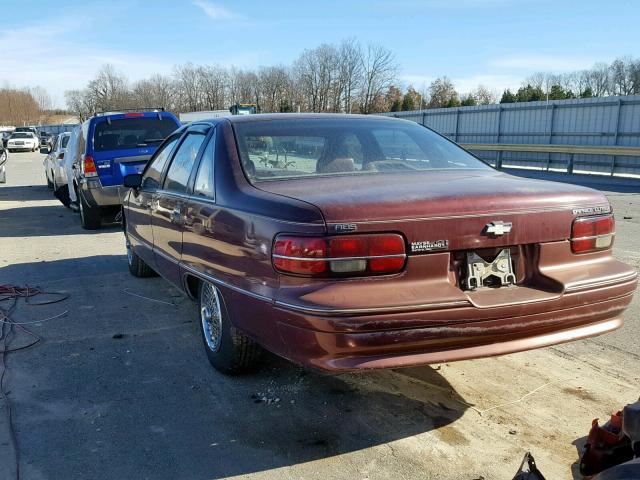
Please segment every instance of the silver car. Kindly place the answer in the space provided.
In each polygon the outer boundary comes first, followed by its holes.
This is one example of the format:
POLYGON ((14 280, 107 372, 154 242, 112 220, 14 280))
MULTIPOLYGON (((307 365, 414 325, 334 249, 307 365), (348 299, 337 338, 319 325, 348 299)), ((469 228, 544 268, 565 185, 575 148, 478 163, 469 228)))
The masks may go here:
POLYGON ((64 132, 57 136, 51 149, 47 147, 40 148, 41 153, 48 153, 43 162, 48 187, 54 190, 67 185, 67 180, 63 165, 64 158, 66 150, 71 134, 70 132, 64 132))

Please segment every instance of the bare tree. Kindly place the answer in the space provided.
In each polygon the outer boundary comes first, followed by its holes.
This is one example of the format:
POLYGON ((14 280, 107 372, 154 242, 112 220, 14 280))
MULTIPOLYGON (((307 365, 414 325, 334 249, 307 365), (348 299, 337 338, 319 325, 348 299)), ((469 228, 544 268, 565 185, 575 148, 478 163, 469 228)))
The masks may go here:
POLYGON ((0 91, 0 123, 7 125, 21 126, 27 124, 31 124, 38 123, 41 111, 38 104, 30 91, 11 88, 2 88, 0 91))
POLYGON ((449 78, 445 76, 437 79, 432 82, 429 88, 430 99, 428 104, 429 108, 437 108, 457 106, 460 105, 459 95, 455 88, 455 86, 449 78))
POLYGON ((381 45, 369 44, 363 56, 362 63, 363 82, 361 94, 361 109, 363 113, 370 113, 374 111, 373 105, 375 100, 383 96, 384 91, 390 86, 397 77, 398 67, 394 54, 389 50, 381 45))
POLYGON ((155 107, 162 107, 168 110, 172 110, 176 109, 176 95, 174 83, 169 77, 157 74, 155 74, 148 79, 144 79, 139 81, 134 84, 132 94, 134 103, 139 107, 144 107, 148 108, 155 107))
POLYGON ((87 89, 88 93, 97 109, 104 111, 119 110, 117 109, 127 108, 130 98, 130 92, 127 78, 122 74, 116 71, 112 65, 107 64, 102 67, 95 78, 88 83, 87 89))
POLYGON ((478 104, 482 105, 486 105, 495 104, 498 102, 498 96, 496 92, 491 90, 487 87, 483 85, 479 85, 476 89, 472 94, 476 99, 478 104))
POLYGON ((96 106, 88 91, 85 89, 83 90, 70 90, 65 92, 65 98, 68 110, 76 116, 77 116, 80 122, 83 122, 91 116, 96 110, 96 106))
POLYGON ((31 95, 38 105, 39 109, 42 111, 50 111, 53 107, 53 103, 50 95, 42 86, 37 86, 29 90, 31 95))
POLYGON ((340 75, 337 68, 338 54, 336 48, 330 45, 324 44, 316 48, 304 51, 296 61, 294 65, 298 87, 304 96, 306 109, 315 112, 321 112, 330 111, 337 108, 335 104, 336 95, 339 99, 341 96, 334 93, 335 83, 340 75))
POLYGON ((262 96, 262 103, 261 107, 263 112, 284 112, 293 110, 293 101, 292 94, 293 88, 291 75, 287 67, 281 65, 270 67, 262 67, 258 74, 260 89, 262 96))
POLYGON ((342 93, 342 111, 348 113, 352 113, 352 106, 358 95, 358 87, 363 83, 362 79, 363 67, 363 54, 361 45, 355 39, 351 38, 343 41, 340 45, 338 53, 339 69, 338 77, 339 89, 342 93))
POLYGON ((203 105, 205 109, 213 110, 227 108, 226 103, 227 73, 224 69, 217 66, 201 66, 196 68, 198 86, 202 96, 203 105))
POLYGON ((610 70, 609 65, 602 63, 597 63, 590 69, 585 72, 585 78, 587 87, 592 91, 594 96, 603 96, 606 94, 611 92, 610 70))
POLYGON ((177 97, 177 103, 180 110, 187 112, 201 110, 204 108, 203 96, 200 87, 198 68, 191 63, 174 67, 173 75, 175 80, 176 93, 177 97))

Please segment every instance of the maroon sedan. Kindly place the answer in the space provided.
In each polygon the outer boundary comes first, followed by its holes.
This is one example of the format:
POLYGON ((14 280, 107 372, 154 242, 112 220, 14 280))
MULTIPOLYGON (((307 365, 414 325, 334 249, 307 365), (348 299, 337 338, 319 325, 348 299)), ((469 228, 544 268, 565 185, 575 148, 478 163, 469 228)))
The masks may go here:
POLYGON ((197 302, 204 344, 211 363, 223 372, 238 372, 254 365, 262 347, 300 364, 330 371, 399 367, 490 356, 536 348, 601 334, 618 328, 637 285, 637 271, 612 257, 615 226, 611 207, 602 192, 570 185, 519 178, 494 170, 447 139, 415 123, 385 117, 295 114, 242 116, 198 122, 179 129, 163 143, 142 173, 125 177, 125 185, 130 187, 123 209, 129 268, 136 277, 158 273, 197 302))

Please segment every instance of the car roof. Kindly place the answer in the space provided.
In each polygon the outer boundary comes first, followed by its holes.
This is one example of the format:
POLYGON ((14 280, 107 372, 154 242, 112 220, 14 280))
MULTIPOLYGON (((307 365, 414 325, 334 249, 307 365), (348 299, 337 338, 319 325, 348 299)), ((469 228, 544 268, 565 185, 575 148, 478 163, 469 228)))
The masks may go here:
POLYGON ((373 121, 390 122, 398 122, 414 124, 412 121, 386 116, 374 115, 352 114, 330 113, 270 113, 266 114, 235 115, 224 117, 200 120, 183 126, 188 127, 197 124, 204 124, 215 125, 227 121, 233 124, 240 123, 280 120, 286 120, 297 121, 306 119, 341 120, 361 120, 365 119, 373 121))

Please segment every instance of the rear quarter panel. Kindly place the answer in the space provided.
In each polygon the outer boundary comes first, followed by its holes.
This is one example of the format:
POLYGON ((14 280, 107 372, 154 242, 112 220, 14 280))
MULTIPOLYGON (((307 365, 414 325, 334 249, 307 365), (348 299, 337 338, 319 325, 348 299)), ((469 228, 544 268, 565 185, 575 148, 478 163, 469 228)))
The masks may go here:
MULTIPOLYGON (((216 200, 203 200, 192 198, 187 207, 184 227, 182 257, 183 274, 201 274, 196 276, 212 278, 230 287, 235 294, 239 291, 250 297, 271 301, 276 295, 280 280, 271 263, 271 250, 274 237, 280 232, 311 234, 323 234, 326 230, 322 216, 317 208, 304 202, 281 196, 270 194, 256 189, 248 183, 241 169, 230 124, 224 122, 215 129, 215 178, 216 200)), ((249 333, 264 335, 263 329, 273 327, 261 320, 258 315, 248 316, 242 312, 241 302, 230 302, 230 294, 226 303, 232 314, 236 325, 249 333)))

